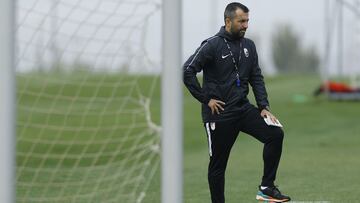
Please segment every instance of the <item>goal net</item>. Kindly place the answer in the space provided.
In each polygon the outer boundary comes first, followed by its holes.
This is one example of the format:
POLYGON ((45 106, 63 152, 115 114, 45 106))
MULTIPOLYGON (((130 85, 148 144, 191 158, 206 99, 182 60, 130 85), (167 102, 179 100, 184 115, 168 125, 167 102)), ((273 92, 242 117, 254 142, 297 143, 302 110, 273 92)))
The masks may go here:
POLYGON ((151 180, 159 166, 160 127, 156 124, 160 121, 159 65, 161 37, 160 30, 161 1, 155 0, 18 0, 16 7, 17 14, 16 35, 17 123, 17 135, 16 202, 85 202, 143 202, 151 180))

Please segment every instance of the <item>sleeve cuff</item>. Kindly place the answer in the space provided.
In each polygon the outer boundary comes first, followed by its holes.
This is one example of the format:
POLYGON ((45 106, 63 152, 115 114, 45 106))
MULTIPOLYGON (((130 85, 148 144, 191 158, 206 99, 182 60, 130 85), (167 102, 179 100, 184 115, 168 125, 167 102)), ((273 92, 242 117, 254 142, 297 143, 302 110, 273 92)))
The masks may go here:
POLYGON ((266 110, 270 112, 270 108, 269 105, 264 105, 266 106, 259 106, 259 110, 261 111, 265 109, 266 110))
POLYGON ((208 105, 209 102, 211 98, 207 95, 204 95, 204 98, 203 103, 207 105, 208 105))

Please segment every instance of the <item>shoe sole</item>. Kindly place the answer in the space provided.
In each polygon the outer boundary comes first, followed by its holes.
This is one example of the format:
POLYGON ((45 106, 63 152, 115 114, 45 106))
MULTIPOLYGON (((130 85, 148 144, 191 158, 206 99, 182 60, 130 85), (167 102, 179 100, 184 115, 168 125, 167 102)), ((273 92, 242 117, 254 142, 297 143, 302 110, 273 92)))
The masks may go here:
POLYGON ((256 195, 256 199, 262 201, 268 201, 269 203, 274 202, 276 203, 281 202, 286 202, 290 201, 289 199, 285 199, 281 200, 272 198, 268 196, 266 197, 258 195, 256 195))

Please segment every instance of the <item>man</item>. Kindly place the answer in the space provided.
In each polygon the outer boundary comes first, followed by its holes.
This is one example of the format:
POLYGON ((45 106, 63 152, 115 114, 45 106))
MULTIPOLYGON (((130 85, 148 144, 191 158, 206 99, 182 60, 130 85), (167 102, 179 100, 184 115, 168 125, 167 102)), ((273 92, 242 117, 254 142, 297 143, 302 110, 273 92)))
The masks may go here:
POLYGON ((229 3, 225 9, 224 18, 225 24, 216 35, 204 41, 192 56, 184 63, 184 83, 193 96, 202 103, 202 116, 208 140, 210 160, 208 170, 208 179, 212 203, 225 203, 224 190, 224 176, 230 151, 240 131, 244 132, 252 136, 264 144, 263 154, 264 168, 262 181, 255 199, 277 202, 284 202, 289 201, 290 197, 281 194, 274 182, 282 151, 283 133, 281 128, 267 125, 263 119, 269 117, 275 124, 277 120, 270 112, 266 89, 258 62, 258 58, 254 42, 244 37, 246 31, 248 27, 249 15, 249 8, 239 3, 229 3), (247 98, 250 83, 255 96, 258 108, 254 107, 247 98), (203 84, 201 88, 196 76, 199 71, 203 71, 203 84))

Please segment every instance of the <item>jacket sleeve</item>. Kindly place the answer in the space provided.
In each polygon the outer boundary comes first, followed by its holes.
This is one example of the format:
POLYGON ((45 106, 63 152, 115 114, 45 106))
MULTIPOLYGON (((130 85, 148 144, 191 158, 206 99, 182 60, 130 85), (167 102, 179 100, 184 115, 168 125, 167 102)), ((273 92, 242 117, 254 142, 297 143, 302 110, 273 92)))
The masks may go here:
POLYGON ((183 66, 183 80, 185 85, 192 95, 200 102, 207 105, 210 100, 209 96, 206 93, 200 85, 198 80, 196 76, 197 73, 202 71, 205 67, 210 62, 213 60, 213 50, 209 42, 205 41, 201 44, 201 45, 195 52, 185 63, 183 66))
POLYGON ((255 45, 253 44, 255 57, 254 55, 254 60, 250 74, 249 82, 252 87, 253 92, 256 100, 257 105, 260 110, 267 109, 269 106, 267 91, 266 90, 263 76, 261 72, 261 70, 258 63, 258 57, 255 45))

